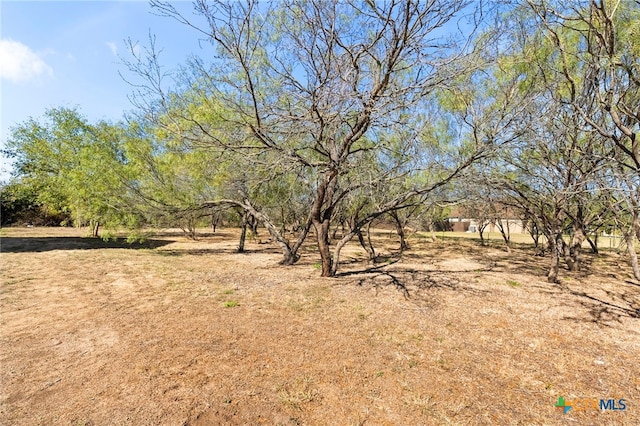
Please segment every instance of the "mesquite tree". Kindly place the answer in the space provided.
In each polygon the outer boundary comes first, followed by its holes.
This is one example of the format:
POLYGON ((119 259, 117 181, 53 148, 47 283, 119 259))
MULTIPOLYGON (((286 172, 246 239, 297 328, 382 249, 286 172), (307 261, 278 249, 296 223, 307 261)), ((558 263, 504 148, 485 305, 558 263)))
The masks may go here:
POLYGON ((292 262, 297 258, 295 252, 312 226, 315 231, 324 276, 335 276, 340 249, 368 223, 385 213, 415 205, 428 193, 448 182, 479 157, 486 139, 481 137, 467 141, 472 147, 464 147, 460 137, 430 144, 447 143, 455 144, 458 155, 447 161, 414 154, 426 142, 422 128, 428 125, 422 112, 429 108, 434 90, 478 67, 479 62, 468 58, 471 35, 456 38, 442 27, 471 11, 468 0, 393 1, 385 2, 357 1, 288 1, 271 3, 199 0, 194 2, 195 16, 184 15, 168 2, 151 1, 155 10, 196 29, 214 48, 210 60, 196 58, 177 76, 187 90, 164 91, 155 53, 130 67, 148 81, 144 85, 155 97, 152 102, 144 103, 145 115, 186 143, 203 147, 209 146, 239 153, 252 168, 272 168, 274 164, 289 170, 300 169, 299 177, 307 181, 306 209, 295 245, 291 244, 280 231, 268 211, 257 208, 250 199, 239 197, 211 200, 206 204, 231 203, 246 209, 264 224, 292 262), (408 166, 420 172, 430 169, 434 160, 442 165, 442 173, 431 173, 424 186, 414 186, 380 199, 354 222, 352 228, 337 244, 332 257, 330 246, 330 227, 335 210, 356 190, 365 194, 396 180, 405 180, 408 166), (216 120, 191 112, 188 108, 171 109, 170 105, 195 98, 214 107, 216 120), (369 180, 363 178, 372 164, 383 171, 369 180), (403 141, 391 143, 389 135, 405 133, 403 141))
MULTIPOLYGON (((540 1, 526 0, 534 16, 533 22, 546 42, 538 45, 535 56, 541 60, 539 68, 544 76, 544 86, 554 94, 552 101, 569 114, 577 116, 570 132, 588 132, 590 143, 604 146, 604 150, 585 152, 593 164, 606 168, 590 187, 592 192, 596 186, 604 193, 611 195, 611 211, 625 236, 635 278, 640 280, 640 268, 635 250, 634 239, 640 235, 640 104, 640 12, 636 0, 593 0, 582 2, 540 1)), ((579 226, 583 221, 578 217, 574 224, 579 226)))

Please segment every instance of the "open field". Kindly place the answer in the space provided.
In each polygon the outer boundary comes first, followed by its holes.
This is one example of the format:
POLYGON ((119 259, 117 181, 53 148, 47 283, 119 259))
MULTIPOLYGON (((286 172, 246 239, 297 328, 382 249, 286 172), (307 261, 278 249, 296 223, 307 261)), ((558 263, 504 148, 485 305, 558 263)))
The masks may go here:
POLYGON ((632 279, 624 257, 612 252, 587 257, 587 269, 577 274, 562 270, 560 286, 545 282, 547 258, 533 257, 525 246, 506 254, 498 242, 482 248, 476 240, 449 238, 433 242, 415 235, 409 240, 412 248, 400 257, 393 251, 398 242, 383 231, 375 237, 387 260, 372 268, 363 261, 365 251, 354 245, 345 250, 339 278, 319 279, 318 260, 312 246, 306 247, 299 263, 291 268, 276 265, 281 255, 273 245, 248 240, 246 254, 235 254, 237 230, 225 229, 194 242, 169 231, 136 245, 83 238, 83 231, 71 229, 6 228, 1 230, 0 333, 0 424, 41 425, 257 425, 477 425, 640 425, 640 285, 632 279), (561 395, 568 401, 588 398, 626 400, 625 411, 571 410, 566 414, 553 406, 561 395))

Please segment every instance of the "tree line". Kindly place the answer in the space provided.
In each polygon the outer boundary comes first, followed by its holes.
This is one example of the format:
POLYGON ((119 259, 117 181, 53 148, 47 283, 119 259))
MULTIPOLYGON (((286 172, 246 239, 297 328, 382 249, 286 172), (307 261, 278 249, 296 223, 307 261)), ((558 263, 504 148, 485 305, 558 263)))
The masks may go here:
POLYGON ((207 44, 206 54, 193 58, 177 71, 166 72, 153 40, 141 51, 132 47, 124 75, 132 85, 134 110, 121 123, 89 122, 75 109, 53 108, 39 120, 31 119, 14 127, 6 148, 15 161, 15 177, 3 190, 3 211, 8 201, 30 196, 53 214, 62 213, 69 222, 90 225, 97 236, 101 227, 137 229, 144 225, 179 225, 191 232, 206 218, 213 224, 221 217, 237 217, 245 234, 261 224, 282 251, 282 264, 296 263, 302 243, 313 236, 324 276, 336 276, 342 248, 355 237, 374 261, 376 253, 368 234, 372 222, 384 219, 395 225, 405 250, 404 227, 412 220, 432 227, 450 205, 464 205, 479 218, 495 216, 495 205, 506 206, 523 220, 536 241, 544 235, 549 255, 549 281, 557 282, 562 259, 573 270, 581 269, 583 240, 588 239, 596 251, 598 233, 615 229, 623 235, 636 279, 640 277, 635 245, 640 236, 640 3, 629 0, 476 2, 463 0, 389 1, 194 1, 194 14, 184 15, 169 2, 152 0, 152 10, 188 26, 207 44))

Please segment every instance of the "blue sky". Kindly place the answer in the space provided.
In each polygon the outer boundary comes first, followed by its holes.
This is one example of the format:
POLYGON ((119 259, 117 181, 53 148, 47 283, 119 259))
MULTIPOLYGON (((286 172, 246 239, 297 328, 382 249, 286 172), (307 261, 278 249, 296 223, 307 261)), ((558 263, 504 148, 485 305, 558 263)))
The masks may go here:
MULTIPOLYGON (((42 117, 46 109, 57 107, 77 107, 91 122, 103 119, 116 121, 133 108, 127 97, 134 91, 120 76, 119 71, 127 77, 133 77, 122 63, 122 58, 131 58, 126 49, 126 38, 148 47, 150 32, 156 36, 156 48, 161 49, 160 63, 170 70, 184 64, 192 54, 207 56, 208 52, 202 50, 199 41, 201 34, 172 19, 155 15, 146 0, 112 1, 38 1, 22 0, 12 1, 0 0, 0 148, 10 135, 10 128, 28 119, 42 117)), ((10 162, 0 155, 0 181, 7 181, 10 162)), ((191 1, 174 1, 170 2, 185 15, 191 15, 191 1)))
MULTIPOLYGON (((156 47, 162 49, 161 63, 170 69, 184 63, 191 53, 201 54, 197 33, 172 19, 153 15, 147 1, 1 1, 0 5, 0 136, 3 146, 13 126, 31 117, 40 118, 46 109, 59 106, 76 107, 91 121, 102 119, 117 121, 127 111, 133 108, 127 97, 133 90, 119 75, 119 70, 126 76, 128 72, 120 57, 129 57, 124 40, 129 38, 147 47, 149 32, 156 35, 156 47)), ((6 180, 9 163, 3 159, 0 165, 0 180, 6 180)), ((176 2, 176 6, 187 11, 191 8, 190 2, 176 2)))

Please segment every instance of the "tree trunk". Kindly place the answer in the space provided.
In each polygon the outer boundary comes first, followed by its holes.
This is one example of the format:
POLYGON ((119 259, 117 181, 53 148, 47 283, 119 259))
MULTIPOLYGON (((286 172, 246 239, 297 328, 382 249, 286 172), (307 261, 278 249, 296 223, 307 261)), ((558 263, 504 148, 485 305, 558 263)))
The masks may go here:
POLYGON ((564 239, 563 238, 562 243, 562 244, 560 248, 560 252, 564 255, 565 261, 569 270, 572 271, 576 271, 579 266, 577 265, 576 264, 575 260, 571 254, 571 245, 565 243, 564 239))
POLYGON ((190 238, 194 240, 196 240, 198 239, 197 234, 196 223, 195 219, 191 218, 189 220, 189 225, 188 223, 189 228, 190 238))
POLYGON ((248 217, 250 213, 246 211, 242 213, 241 220, 241 231, 238 249, 237 252, 240 253, 244 253, 245 249, 244 247, 245 245, 246 234, 248 221, 248 217))
POLYGON ((569 248, 569 254, 570 262, 567 263, 571 271, 580 271, 582 264, 582 244, 585 238, 585 233, 583 227, 580 223, 574 223, 573 230, 573 234, 569 248))
POLYGON ((638 258, 635 247, 635 240, 636 236, 631 232, 625 233, 625 241, 626 239, 628 253, 630 257, 630 262, 633 272, 633 274, 636 280, 640 281, 640 266, 638 262, 638 258))
POLYGON ((292 265, 296 263, 299 258, 299 255, 297 255, 297 252, 305 240, 307 236, 311 226, 311 220, 309 219, 306 223, 304 227, 301 231, 295 244, 291 248, 289 252, 280 263, 284 265, 292 265))
POLYGON ((371 239, 371 234, 370 230, 371 224, 373 222, 368 222, 366 226, 367 242, 369 249, 371 261, 374 262, 376 257, 375 249, 374 248, 371 239))
POLYGON ((390 215, 394 221, 395 227, 396 227, 396 231, 400 239, 400 251, 402 252, 405 250, 409 249, 409 245, 407 244, 404 229, 404 225, 398 216, 398 212, 394 210, 390 214, 390 215))
POLYGON ((352 229, 350 232, 346 233, 340 241, 336 245, 334 252, 332 270, 332 275, 330 276, 335 276, 337 273, 339 262, 340 255, 342 248, 361 230, 357 229, 352 229))
POLYGON ((565 255, 569 269, 572 271, 580 271, 582 266, 582 245, 585 239, 586 234, 585 230, 583 209, 582 205, 578 205, 576 215, 573 221, 572 230, 570 241, 565 250, 565 255))
POLYGON ((533 219, 528 219, 529 224, 528 222, 526 228, 529 234, 534 242, 534 248, 539 248, 540 230, 540 229, 536 221, 532 220, 533 219))
POLYGON ((313 223, 316 232, 319 252, 321 257, 322 267, 321 277, 330 277, 335 276, 330 250, 329 233, 329 220, 320 221, 314 220, 313 223))
POLYGON ((182 218, 182 222, 180 226, 183 231, 187 236, 188 238, 193 240, 197 240, 196 221, 190 214, 182 218))
POLYGON ((228 199, 222 199, 215 201, 207 201, 201 205, 206 206, 231 205, 242 209, 250 213, 257 221, 261 221, 277 245, 281 247, 283 254, 283 260, 279 263, 288 265, 295 263, 298 259, 296 252, 306 237, 306 234, 310 225, 308 224, 305 230, 298 240, 293 251, 288 241, 278 230, 265 214, 256 209, 248 199, 241 202, 236 200, 228 199))
POLYGON ((321 277, 330 277, 335 276, 335 273, 331 256, 329 236, 330 230, 330 222, 333 208, 332 204, 333 200, 333 196, 337 185, 337 176, 338 174, 336 170, 332 170, 325 173, 318 185, 315 198, 310 213, 310 219, 315 229, 317 238, 319 253, 321 257, 322 267, 321 277))
POLYGON ((338 226, 334 227, 331 238, 332 240, 336 240, 337 236, 338 227, 336 227, 338 226))
MULTIPOLYGON (((358 238, 360 244, 367 253, 368 255, 368 259, 370 263, 373 263, 375 259, 375 252, 371 246, 366 243, 363 235, 361 230, 357 229, 356 234, 358 238)), ((334 258, 335 260, 335 256, 334 254, 334 258)))
POLYGON ((436 242, 437 240, 434 223, 432 220, 427 220, 424 226, 426 228, 425 232, 429 234, 429 238, 431 242, 436 242))
POLYGON ((506 251, 509 253, 511 252, 510 241, 510 231, 508 219, 507 220, 506 225, 504 224, 503 223, 501 219, 497 219, 494 223, 499 230, 500 232, 506 247, 506 251))
POLYGON ((253 207, 249 200, 245 200, 242 204, 238 203, 234 203, 245 209, 258 220, 262 222, 271 236, 281 248, 283 252, 283 258, 280 264, 291 264, 297 262, 297 255, 291 251, 291 247, 286 239, 281 235, 273 224, 266 215, 263 214, 253 207))
POLYGON ((213 233, 215 233, 220 217, 219 219, 219 214, 214 210, 216 209, 211 209, 211 225, 213 233))
POLYGON ((564 242, 560 228, 554 228, 552 232, 549 237, 549 243, 551 251, 551 263, 547 279, 551 283, 558 283, 558 278, 560 259, 561 254, 563 250, 564 242))
POLYGON ((247 224, 251 230, 251 234, 253 241, 258 235, 258 228, 259 222, 253 215, 249 215, 247 219, 247 224))
MULTIPOLYGON (((364 226, 361 222, 360 225, 356 224, 349 232, 344 235, 342 239, 338 241, 334 249, 333 257, 332 274, 331 276, 336 276, 339 265, 340 254, 343 247, 357 235, 360 239, 362 235, 361 228, 357 226, 364 226)), ((369 230, 371 223, 370 221, 366 223, 367 229, 367 237, 369 250, 364 244, 365 249, 369 253, 370 259, 375 259, 375 251, 371 242, 369 230)), ((364 238, 360 242, 362 245, 364 242, 364 238)))
POLYGON ((96 238, 99 237, 99 229, 100 225, 99 221, 93 221, 95 222, 91 222, 91 235, 96 238))
POLYGON ((598 233, 597 231, 594 235, 594 239, 592 240, 587 233, 586 235, 585 233, 585 237, 591 248, 593 254, 597 254, 599 253, 598 246, 598 233))
POLYGON ((484 232, 486 228, 487 224, 483 223, 485 222, 480 222, 478 226, 478 231, 480 238, 482 247, 487 245, 487 243, 484 238, 484 232))

